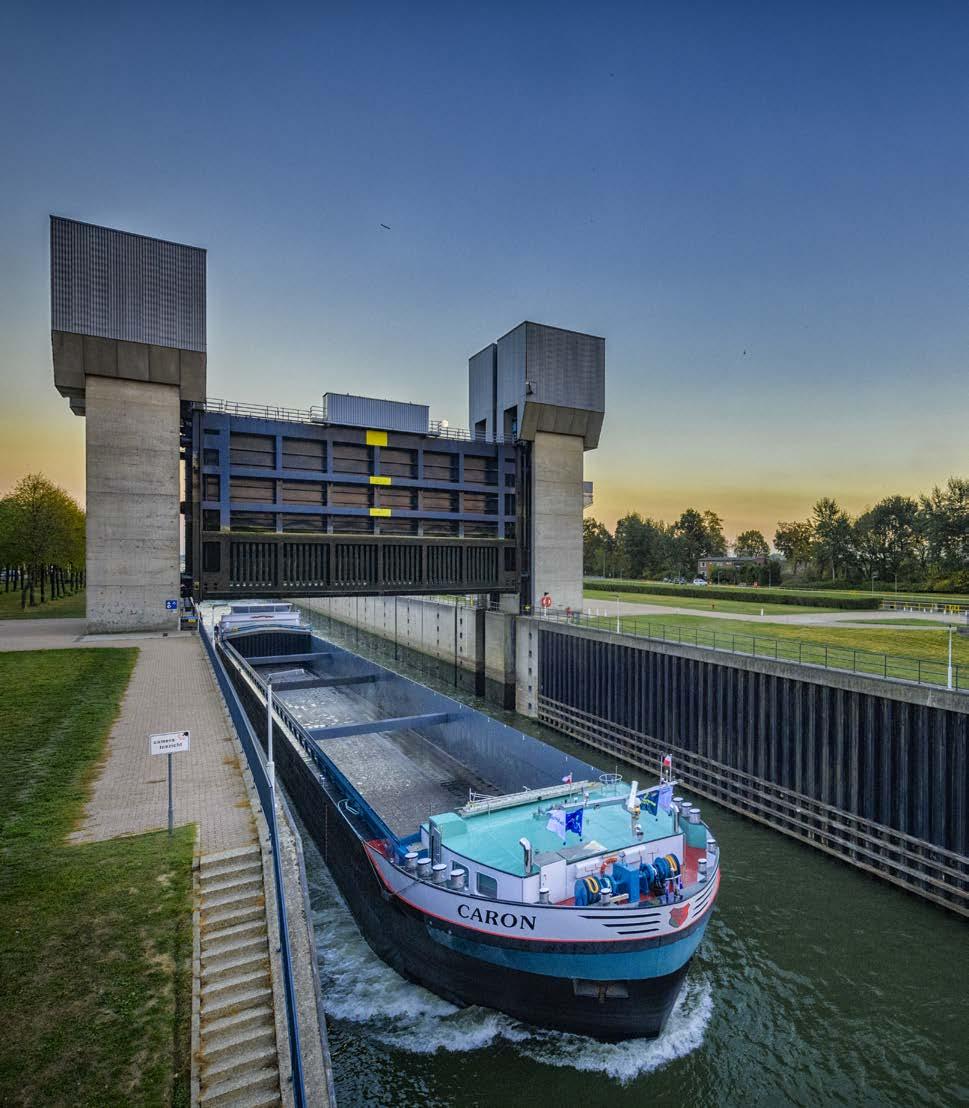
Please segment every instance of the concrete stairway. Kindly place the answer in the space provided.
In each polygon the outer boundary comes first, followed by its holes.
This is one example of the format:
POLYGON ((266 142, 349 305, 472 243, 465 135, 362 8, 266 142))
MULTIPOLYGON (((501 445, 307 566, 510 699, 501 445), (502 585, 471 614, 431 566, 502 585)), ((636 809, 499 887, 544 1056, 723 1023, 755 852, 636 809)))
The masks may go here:
POLYGON ((230 1104, 235 1108, 260 1108, 281 1103, 276 1034, 261 855, 258 844, 204 856, 200 862, 200 943, 199 1104, 209 1108, 230 1104))

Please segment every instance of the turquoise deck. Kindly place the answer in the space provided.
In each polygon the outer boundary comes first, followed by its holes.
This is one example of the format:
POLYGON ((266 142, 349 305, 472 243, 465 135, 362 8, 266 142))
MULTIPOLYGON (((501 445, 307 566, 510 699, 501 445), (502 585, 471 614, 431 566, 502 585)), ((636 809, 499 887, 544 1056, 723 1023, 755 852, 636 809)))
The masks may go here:
POLYGON ((630 816, 622 802, 596 809, 595 803, 604 799, 628 795, 628 786, 602 786, 592 791, 585 807, 582 837, 567 831, 564 844, 561 837, 546 829, 549 809, 558 806, 571 807, 582 802, 581 795, 528 803, 494 811, 463 817, 452 811, 432 817, 442 833, 442 842, 457 854, 485 866, 518 876, 525 876, 523 852, 518 840, 525 836, 531 843, 535 855, 573 850, 577 848, 598 846, 589 853, 614 852, 675 834, 672 815, 661 811, 655 817, 643 810, 638 821, 644 833, 641 839, 632 833, 630 816))

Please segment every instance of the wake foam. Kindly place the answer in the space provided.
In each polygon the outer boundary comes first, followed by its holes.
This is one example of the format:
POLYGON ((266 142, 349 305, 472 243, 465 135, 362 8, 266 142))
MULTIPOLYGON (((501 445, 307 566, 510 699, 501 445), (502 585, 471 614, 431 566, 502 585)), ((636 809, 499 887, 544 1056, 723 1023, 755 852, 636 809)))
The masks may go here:
POLYGON ((332 882, 316 871, 310 877, 317 951, 323 983, 324 1007, 330 1017, 359 1025, 359 1031, 391 1048, 417 1054, 478 1051, 501 1040, 512 1045, 520 1054, 542 1064, 604 1074, 623 1085, 699 1048, 713 1011, 712 989, 705 980, 686 981, 661 1038, 605 1043, 577 1035, 529 1027, 493 1010, 478 1007, 458 1008, 426 990, 403 979, 370 950, 332 882))

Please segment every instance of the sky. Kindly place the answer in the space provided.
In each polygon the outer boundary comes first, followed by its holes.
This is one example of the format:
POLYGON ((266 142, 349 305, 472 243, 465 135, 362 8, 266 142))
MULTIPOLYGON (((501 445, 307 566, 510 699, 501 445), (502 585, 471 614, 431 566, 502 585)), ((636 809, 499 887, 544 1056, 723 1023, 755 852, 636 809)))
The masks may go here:
POLYGON ((0 12, 0 494, 27 471, 43 471, 80 498, 84 490, 83 424, 53 389, 49 334, 48 215, 54 213, 208 248, 208 392, 229 399, 309 407, 328 389, 423 402, 456 427, 467 425, 467 357, 526 318, 606 336, 606 411, 600 447, 586 455, 586 477, 595 481, 594 515, 611 526, 627 510, 669 520, 690 506, 717 510, 730 537, 751 526, 772 537, 778 519, 804 518, 817 497, 831 494, 854 513, 891 492, 917 493, 969 469, 969 219, 969 4, 924 2, 589 4, 37 5, 7 0, 0 12))

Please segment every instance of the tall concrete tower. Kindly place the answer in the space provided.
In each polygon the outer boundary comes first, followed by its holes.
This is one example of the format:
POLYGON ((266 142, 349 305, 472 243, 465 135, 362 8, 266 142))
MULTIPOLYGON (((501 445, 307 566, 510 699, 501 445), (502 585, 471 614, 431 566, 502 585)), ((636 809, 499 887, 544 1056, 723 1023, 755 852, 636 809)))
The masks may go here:
POLYGON ((182 406, 206 398, 206 257, 205 250, 51 216, 51 333, 55 385, 75 413, 86 417, 87 556, 87 619, 90 633, 177 628, 178 614, 166 605, 179 596, 179 453, 182 406))
POLYGON ((605 338, 525 321, 469 359, 469 393, 471 428, 490 439, 496 434, 526 443, 517 523, 526 532, 520 545, 527 560, 522 566, 523 601, 536 608, 543 594, 548 591, 556 608, 582 607, 582 515, 584 503, 583 470, 584 451, 597 447, 604 414, 605 338))

